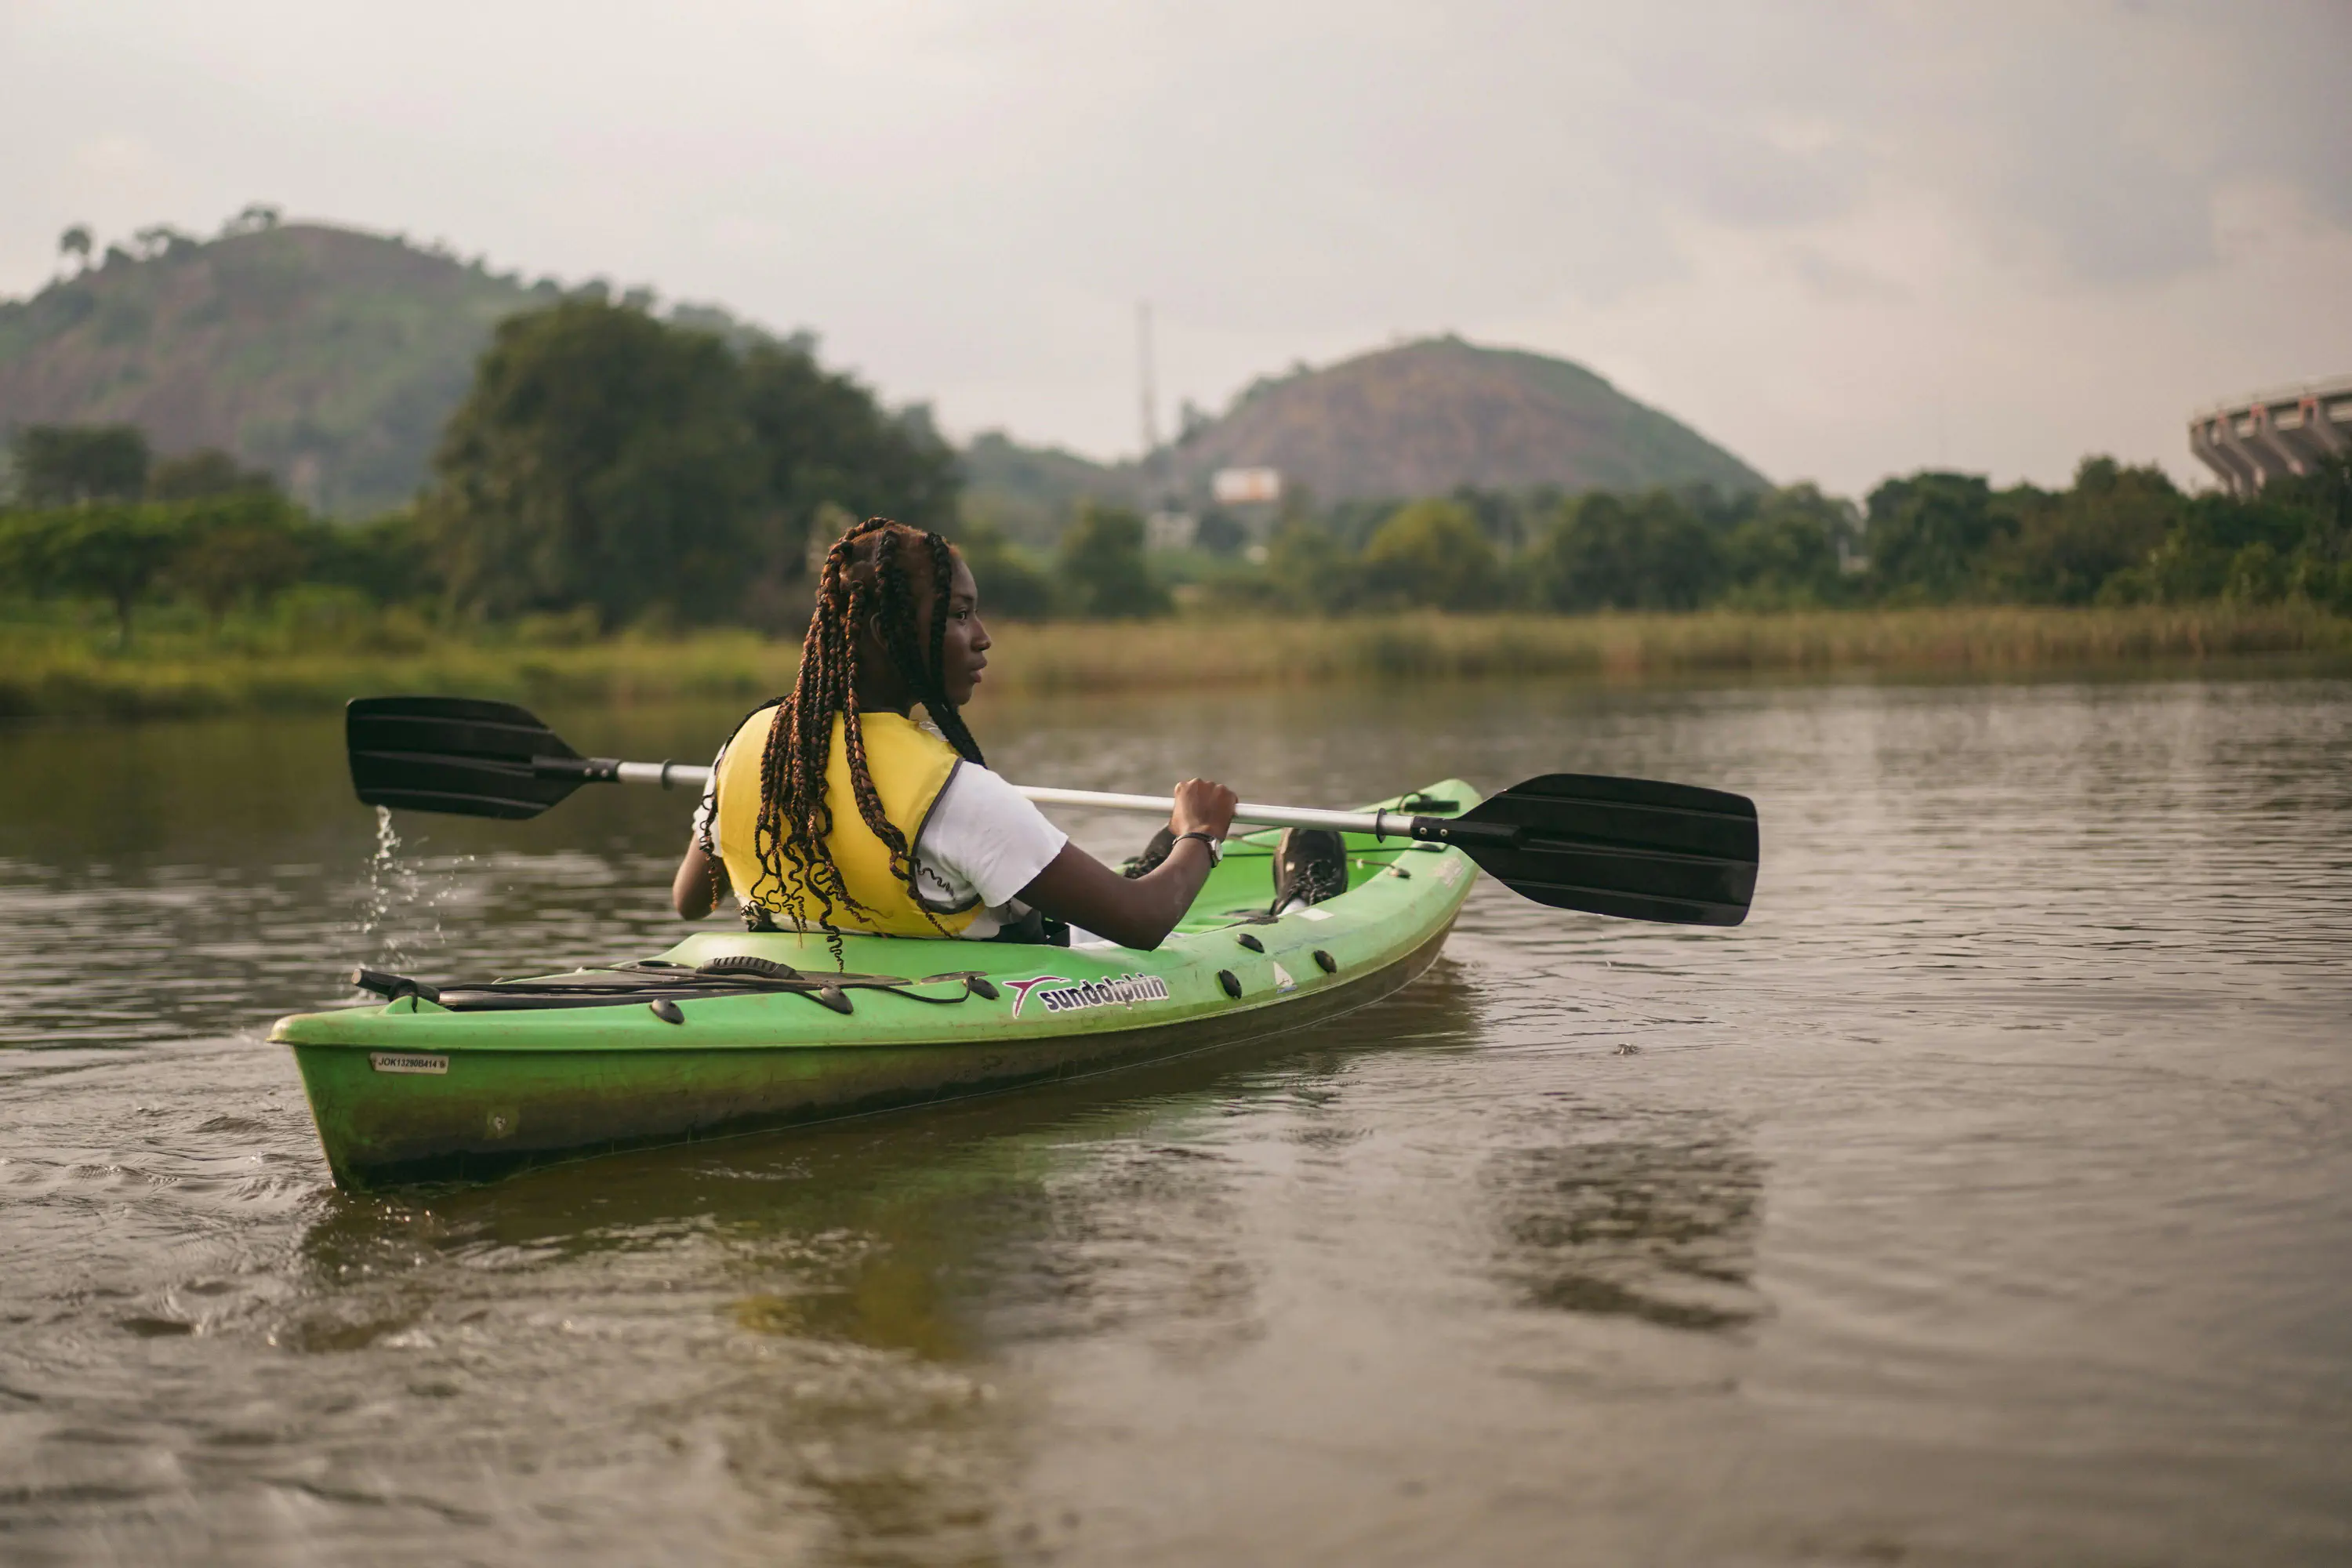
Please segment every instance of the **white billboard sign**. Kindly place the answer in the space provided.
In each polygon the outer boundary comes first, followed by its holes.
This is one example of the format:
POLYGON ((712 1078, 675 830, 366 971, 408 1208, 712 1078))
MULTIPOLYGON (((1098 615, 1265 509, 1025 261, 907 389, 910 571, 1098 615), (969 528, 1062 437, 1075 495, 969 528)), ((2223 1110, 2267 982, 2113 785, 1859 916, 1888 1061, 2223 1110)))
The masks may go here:
POLYGON ((1278 502, 1281 495, 1281 476, 1277 469, 1268 467, 1221 468, 1213 477, 1213 496, 1219 505, 1234 505, 1278 502))

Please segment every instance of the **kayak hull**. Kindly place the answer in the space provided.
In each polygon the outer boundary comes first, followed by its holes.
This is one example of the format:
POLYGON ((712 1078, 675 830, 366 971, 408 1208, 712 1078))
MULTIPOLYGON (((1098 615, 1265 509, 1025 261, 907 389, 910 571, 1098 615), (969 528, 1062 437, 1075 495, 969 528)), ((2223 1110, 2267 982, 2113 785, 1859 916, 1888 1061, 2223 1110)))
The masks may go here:
MULTIPOLYGON (((1270 900, 1272 834, 1237 844, 1175 935, 1154 952, 850 936, 842 942, 849 988, 824 1001, 804 991, 530 1006, 454 1012, 417 998, 282 1019, 272 1036, 292 1048, 334 1180, 346 1189, 373 1190, 422 1181, 488 1179, 531 1164, 645 1145, 689 1142, 929 1104, 1192 1055, 1306 1026, 1377 1003, 1418 977, 1438 955, 1476 872, 1457 849, 1350 838, 1351 887, 1334 900, 1272 921, 1242 913, 1270 900), (953 963, 974 966, 950 974, 900 978, 953 963), (889 989, 855 989, 856 979, 898 981, 889 989)), ((700 932, 656 961, 581 976, 688 974, 715 958, 762 957, 823 981, 835 963, 823 940, 793 933, 700 932)), ((1472 805, 1468 786, 1451 781, 1425 792, 1472 805)))
POLYGON ((1379 1001, 1416 978, 1439 953, 1446 933, 1443 931, 1388 967, 1282 1006, 1158 1026, 981 1044, 957 1039, 894 1047, 849 1045, 772 1050, 675 1048, 643 1052, 559 1051, 472 1053, 454 1086, 448 1074, 402 1074, 393 1088, 371 1067, 370 1053, 331 1046, 297 1046, 295 1053, 338 1185, 363 1191, 427 1181, 488 1179, 535 1163, 654 1144, 693 1142, 935 1103, 1192 1055, 1302 1027, 1379 1001))

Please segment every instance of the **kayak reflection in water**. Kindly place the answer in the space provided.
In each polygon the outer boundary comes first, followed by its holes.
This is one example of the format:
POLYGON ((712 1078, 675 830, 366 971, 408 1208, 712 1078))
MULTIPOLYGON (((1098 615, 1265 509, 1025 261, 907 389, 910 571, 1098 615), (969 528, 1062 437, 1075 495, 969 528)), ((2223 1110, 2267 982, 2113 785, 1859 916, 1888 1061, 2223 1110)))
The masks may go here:
POLYGON ((752 712, 721 748, 671 892, 679 917, 699 920, 733 890, 751 928, 1065 942, 1073 925, 1132 949, 1156 949, 1187 910, 1213 868, 1238 798, 1222 784, 1194 778, 1177 785, 1165 856, 1139 876, 1124 876, 1079 849, 1010 784, 989 770, 961 713, 982 680, 991 640, 979 614, 979 589, 965 562, 940 534, 877 517, 850 528, 827 552, 793 692, 752 712), (939 734, 915 725, 910 711, 920 701, 939 734))

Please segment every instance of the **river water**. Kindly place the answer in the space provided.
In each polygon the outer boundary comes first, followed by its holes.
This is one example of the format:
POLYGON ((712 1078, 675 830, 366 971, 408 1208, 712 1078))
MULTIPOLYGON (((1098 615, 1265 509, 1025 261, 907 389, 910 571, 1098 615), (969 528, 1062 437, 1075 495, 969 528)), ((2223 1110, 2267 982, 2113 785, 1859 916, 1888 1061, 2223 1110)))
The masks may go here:
MULTIPOLYGON (((0 731, 0 1561, 252 1563, 2311 1563, 2352 1561, 2352 682, 2311 678, 2153 683, 1647 690, 1458 689, 980 706, 975 723, 1003 772, 1036 782, 1147 790, 1197 770, 1263 798, 1344 805, 1457 773, 1490 788, 1545 770, 1613 772, 1737 788, 1760 803, 1765 862, 1753 919, 1736 932, 1655 928, 1544 910, 1482 884, 1436 970, 1400 998, 1331 1025, 1212 1058, 952 1108, 555 1167, 489 1185, 361 1199, 331 1186, 290 1059, 262 1037, 273 1015, 341 1000, 337 970, 364 959, 449 979, 658 951, 685 802, 606 790, 521 826, 401 817, 391 847, 343 784, 336 723, 311 720, 0 731)), ((731 710, 552 714, 583 750, 700 760, 731 710)), ((1129 853, 1139 824, 1075 816, 1068 826, 1103 853, 1129 853)))

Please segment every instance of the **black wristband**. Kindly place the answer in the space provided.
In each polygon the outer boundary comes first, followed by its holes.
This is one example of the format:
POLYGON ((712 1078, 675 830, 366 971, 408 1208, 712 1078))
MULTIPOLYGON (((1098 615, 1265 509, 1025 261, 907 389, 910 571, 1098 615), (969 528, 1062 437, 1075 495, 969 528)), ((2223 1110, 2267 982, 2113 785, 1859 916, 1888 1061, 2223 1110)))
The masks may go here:
POLYGON ((1222 848, 1217 837, 1202 830, 1195 830, 1178 835, 1173 842, 1180 843, 1187 839, 1196 839, 1203 843, 1211 856, 1213 868, 1222 864, 1222 848))

